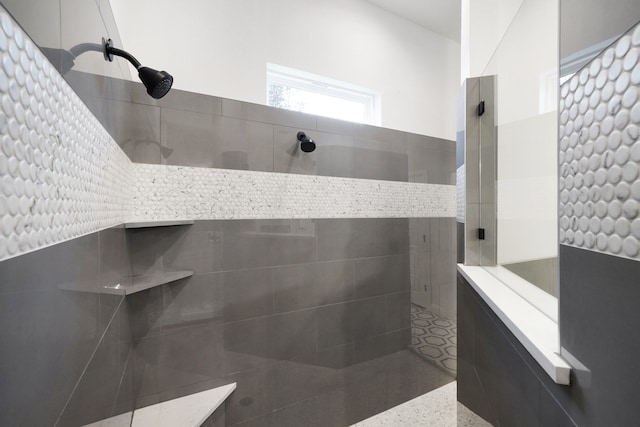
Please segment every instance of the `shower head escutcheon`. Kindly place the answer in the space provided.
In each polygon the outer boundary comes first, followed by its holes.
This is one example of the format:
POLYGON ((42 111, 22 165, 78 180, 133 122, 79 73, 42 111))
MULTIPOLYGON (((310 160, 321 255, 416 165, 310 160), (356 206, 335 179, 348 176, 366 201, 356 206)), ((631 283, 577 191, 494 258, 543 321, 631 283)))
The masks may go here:
POLYGON ((112 39, 104 41, 104 56, 107 61, 113 61, 113 56, 119 56, 128 60, 138 71, 138 75, 140 79, 145 86, 149 95, 156 99, 160 99, 169 92, 173 83, 173 77, 165 71, 159 71, 148 67, 142 66, 138 60, 126 51, 113 47, 112 39))
POLYGON ((316 147, 316 145, 314 141, 303 132, 301 131, 300 130, 297 134, 297 139, 300 143, 300 147, 303 152, 309 153, 314 151, 316 147))

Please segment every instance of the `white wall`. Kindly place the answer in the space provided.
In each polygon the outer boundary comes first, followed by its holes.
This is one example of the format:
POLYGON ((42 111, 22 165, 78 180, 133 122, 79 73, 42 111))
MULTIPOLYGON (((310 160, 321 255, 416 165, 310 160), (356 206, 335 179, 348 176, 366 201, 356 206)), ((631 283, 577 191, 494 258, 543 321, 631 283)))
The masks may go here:
POLYGON ((502 264, 547 258, 557 256, 557 138, 558 0, 463 0, 463 22, 467 21, 462 42, 463 63, 467 67, 461 75, 496 75, 497 127, 498 142, 497 189, 498 263, 502 264))
POLYGON ((179 2, 172 0, 110 0, 124 45, 146 65, 167 70, 175 76, 175 88, 264 104, 266 99, 266 63, 271 62, 370 88, 382 92, 382 126, 455 140, 455 101, 459 87, 460 45, 428 30, 361 0, 186 0, 179 2))
POLYGON ((491 59, 512 22, 514 17, 524 0, 462 0, 461 59, 462 64, 461 75, 462 79, 484 75, 484 71, 491 59))

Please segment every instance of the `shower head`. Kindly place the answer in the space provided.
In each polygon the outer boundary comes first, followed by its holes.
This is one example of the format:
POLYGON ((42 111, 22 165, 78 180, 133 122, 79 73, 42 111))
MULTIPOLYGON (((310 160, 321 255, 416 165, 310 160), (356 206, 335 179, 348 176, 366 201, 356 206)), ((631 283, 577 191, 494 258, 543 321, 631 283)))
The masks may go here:
POLYGON ((72 47, 68 50, 42 47, 40 48, 45 55, 53 64, 57 64, 56 67, 63 76, 72 69, 75 64, 75 59, 82 54, 89 51, 95 51, 103 53, 105 60, 112 62, 114 56, 119 56, 124 58, 133 64, 138 71, 139 78, 145 86, 149 95, 156 99, 162 98, 171 88, 173 81, 173 77, 165 71, 160 71, 147 67, 142 66, 138 60, 126 51, 113 47, 111 39, 105 40, 103 37, 102 44, 90 43, 83 43, 72 47))
POLYGON ((168 93, 171 88, 173 81, 173 77, 165 71, 160 71, 144 66, 138 69, 140 79, 145 86, 149 95, 158 100, 168 93))
POLYGON ((106 60, 113 61, 113 56, 119 56, 128 60, 138 71, 138 75, 140 79, 145 86, 149 95, 156 99, 160 99, 168 93, 173 83, 173 77, 165 71, 159 71, 142 65, 137 59, 127 52, 112 46, 112 40, 110 39, 104 41, 104 55, 106 60))
POLYGON ((315 150, 316 146, 315 142, 303 132, 299 131, 297 134, 297 140, 300 141, 300 147, 302 151, 307 153, 312 152, 315 150))

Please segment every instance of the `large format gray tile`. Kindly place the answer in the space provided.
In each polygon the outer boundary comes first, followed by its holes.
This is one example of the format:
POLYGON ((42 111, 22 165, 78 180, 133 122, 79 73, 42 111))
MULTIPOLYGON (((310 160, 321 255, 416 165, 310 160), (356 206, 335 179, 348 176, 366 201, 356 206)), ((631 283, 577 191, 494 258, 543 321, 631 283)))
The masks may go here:
POLYGON ((431 234, 430 230, 431 218, 408 218, 409 226, 409 230, 410 246, 411 252, 417 252, 426 253, 431 251, 430 245, 431 239, 431 234))
POLYGON ((355 363, 354 343, 347 344, 325 349, 321 349, 308 353, 303 354, 295 358, 294 361, 308 365, 330 368, 334 370, 343 369, 355 363))
POLYGON ((176 226, 172 227, 162 227, 131 229, 127 230, 127 240, 129 255, 132 266, 132 271, 134 276, 164 272, 164 268, 163 257, 188 229, 188 226, 176 226))
POLYGON ((395 141, 391 142, 368 139, 354 138, 354 178, 385 180, 408 182, 408 162, 406 150, 406 143, 403 141, 395 141))
POLYGON ((546 389, 541 389, 541 426, 568 427, 576 427, 576 425, 573 421, 546 389))
POLYGON ((162 98, 158 100, 151 97, 146 93, 146 88, 141 85, 135 85, 132 91, 132 98, 135 103, 157 106, 170 109, 188 111, 210 115, 221 115, 222 99, 218 97, 192 92, 180 90, 173 88, 162 98))
POLYGON ((473 342, 474 348, 474 365, 479 380, 485 393, 489 396, 494 412, 495 418, 488 421, 502 425, 509 425, 536 426, 540 425, 540 397, 541 385, 535 376, 531 375, 529 368, 513 349, 509 343, 487 315, 474 316, 476 334, 473 342))
POLYGON ((269 372, 269 380, 271 391, 272 404, 274 409, 281 408, 306 400, 310 398, 330 391, 335 390, 344 385, 344 376, 342 371, 315 365, 303 364, 296 361, 284 361, 276 364, 269 372))
POLYGON ((269 325, 266 318, 255 318, 253 319, 227 323, 223 324, 223 343, 222 366, 223 374, 228 375, 251 370, 257 368, 263 368, 269 361, 269 325))
POLYGON ((573 393, 569 402, 565 401, 562 393, 556 390, 554 396, 572 416, 578 425, 633 425, 640 414, 640 408, 628 404, 629 396, 634 395, 636 385, 640 379, 640 373, 636 369, 626 370, 624 375, 615 374, 621 367, 634 365, 640 350, 640 344, 637 340, 628 338, 635 335, 640 318, 636 303, 640 294, 638 283, 640 264, 637 260, 632 260, 586 250, 560 245, 559 257, 560 277, 559 323, 561 346, 573 356, 591 372, 591 383, 585 383, 582 375, 572 375, 573 393))
POLYGON ((406 292, 410 290, 409 254, 360 259, 355 261, 356 291, 356 298, 364 298, 379 295, 398 292, 406 292))
POLYGON ((377 297, 367 299, 331 305, 318 308, 318 348, 320 349, 332 347, 384 333, 386 328, 386 302, 385 297, 377 297))
POLYGON ((237 220, 233 221, 221 221, 223 233, 223 269, 228 270, 308 263, 316 260, 316 241, 315 234, 308 234, 295 231, 302 228, 313 227, 316 220, 237 220))
POLYGON ((406 329, 398 330, 358 341, 354 342, 355 350, 355 359, 356 363, 360 363, 403 350, 407 348, 411 342, 411 332, 409 328, 404 328, 406 329))
POLYGON ((164 164, 200 167, 213 167, 214 163, 215 141, 215 129, 212 115, 179 110, 162 109, 161 116, 161 142, 167 153, 164 164))
POLYGON ((222 115, 226 117, 291 127, 298 127, 302 129, 316 129, 316 116, 298 112, 262 105, 227 99, 222 99, 222 115))
POLYGON ((229 169, 236 169, 272 172, 274 170, 273 155, 274 138, 273 125, 263 123, 217 116, 213 116, 213 132, 212 136, 213 152, 213 167, 229 169))
POLYGON ((237 388, 231 395, 226 402, 226 407, 225 420, 228 426, 232 426, 241 422, 266 415, 271 412, 272 408, 270 394, 269 373, 268 369, 258 369, 252 371, 244 372, 226 377, 229 382, 237 382, 237 388))
POLYGON ((287 127, 276 126, 274 130, 274 171, 278 172, 330 176, 353 177, 353 160, 354 156, 353 139, 348 136, 319 132, 313 130, 287 127), (316 142, 316 151, 307 154, 301 150, 297 135, 298 131, 303 131, 316 142))
POLYGON ((182 330, 178 333, 155 336, 139 340, 135 344, 136 369, 140 370, 140 380, 138 397, 156 394, 163 391, 180 388, 188 385, 221 378, 221 345, 222 340, 220 327, 216 325, 206 325, 182 330))
POLYGON ((411 292, 402 292, 391 294, 386 296, 387 311, 386 326, 387 331, 393 331, 401 329, 408 329, 411 324, 410 316, 411 312, 411 292))
POLYGON ((83 292, 55 291, 47 291, 4 294, 0 300, 0 320, 3 326, 0 330, 0 341, 3 349, 0 353, 0 392, 4 398, 0 404, 0 425, 52 425, 60 414, 65 404, 97 344, 102 333, 97 294, 83 292), (33 410, 31 404, 35 401, 41 401, 37 411, 33 410))
POLYGON ((405 254, 409 252, 408 219, 375 219, 369 218, 367 219, 323 219, 317 220, 318 249, 318 260, 352 259, 397 254, 405 254))
POLYGON ((132 334, 134 339, 139 339, 152 336, 159 335, 161 332, 163 309, 163 291, 162 287, 156 287, 127 296, 126 301, 130 313, 132 334))
POLYGON ((269 347, 269 354, 272 359, 291 359, 301 354, 305 354, 315 352, 317 348, 317 326, 316 311, 313 309, 270 316, 267 319, 268 325, 269 347))
POLYGON ((351 137, 343 135, 338 135, 318 132, 317 145, 317 167, 316 174, 324 176, 355 177, 354 166, 354 159, 356 152, 353 146, 353 141, 351 137))
POLYGON ((387 387, 387 376, 383 373, 363 379, 362 381, 348 384, 344 387, 331 392, 317 396, 319 424, 325 426, 349 426, 372 415, 388 409, 388 403, 386 385, 387 387))
POLYGON ((314 399, 310 399, 281 409, 275 410, 272 414, 271 425, 281 427, 294 427, 302 425, 309 427, 320 427, 318 420, 317 406, 314 399))
POLYGON ((99 233, 100 253, 100 264, 99 269, 100 273, 98 286, 112 286, 122 282, 124 278, 132 276, 132 268, 127 249, 127 241, 125 228, 117 227, 104 230, 99 233))
POLYGON ((354 297, 354 282, 353 261, 335 261, 318 263, 293 265, 274 268, 274 312, 287 312, 321 305, 350 300, 354 297))
POLYGON ((160 131, 160 109, 156 107, 114 100, 102 99, 103 113, 102 122, 106 129, 131 160, 138 163, 160 164, 163 158, 167 157, 168 151, 161 146, 160 131))
POLYGON ((68 241, 17 257, 0 262, 0 275, 3 279, 0 283, 0 293, 26 292, 33 291, 54 291, 65 285, 71 284, 86 289, 93 289, 97 286, 100 264, 99 233, 92 234, 68 241))
POLYGON ((226 427, 225 414, 225 405, 221 405, 207 419, 200 427, 226 427))
POLYGON ((197 274, 218 271, 222 269, 222 232, 217 221, 197 221, 191 226, 163 227, 159 233, 177 236, 171 242, 170 246, 165 249, 162 254, 163 260, 163 269, 168 270, 192 270, 197 274))
POLYGON ((408 166, 409 182, 454 185, 455 181, 451 182, 452 172, 455 177, 455 144, 453 141, 415 135, 409 135, 407 146, 408 166))
POLYGON ((388 406, 392 407, 407 401, 431 391, 451 382, 454 378, 437 367, 429 363, 425 363, 424 359, 412 352, 407 350, 403 350, 375 360, 371 363, 385 363, 388 380, 387 378, 387 390, 388 406))
POLYGON ((408 133, 386 128, 341 120, 326 117, 318 116, 317 121, 317 127, 318 131, 351 136, 366 139, 398 143, 400 145, 406 144, 407 137, 408 133))
MULTIPOLYGON (((131 345, 127 343, 121 343, 116 340, 104 338, 97 348, 78 383, 57 425, 64 426, 71 426, 84 425, 113 416, 113 409, 126 367, 131 345)), ((117 324, 113 324, 112 328, 117 328, 117 324)), ((107 333, 105 337, 112 335, 107 333)))
POLYGON ((162 287, 163 295, 162 330, 166 332, 180 328, 189 327, 204 323, 221 322, 223 310, 223 286, 220 274, 210 273, 206 274, 198 274, 177 283, 162 287))
POLYGON ((225 322, 237 321, 251 318, 269 315, 273 313, 273 269, 257 269, 253 270, 228 271, 220 274, 223 288, 223 299, 224 303, 223 312, 223 317, 225 322))

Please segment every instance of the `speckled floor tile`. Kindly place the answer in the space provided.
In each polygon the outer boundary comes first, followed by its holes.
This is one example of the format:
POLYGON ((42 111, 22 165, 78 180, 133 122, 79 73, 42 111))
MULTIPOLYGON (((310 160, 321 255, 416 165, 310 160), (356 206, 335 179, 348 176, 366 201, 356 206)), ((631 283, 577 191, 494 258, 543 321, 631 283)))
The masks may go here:
POLYGON ((434 427, 451 427, 455 426, 470 427, 490 427, 491 424, 482 419, 456 400, 457 383, 455 381, 433 391, 418 397, 353 425, 352 427, 419 427, 423 426, 434 427))

